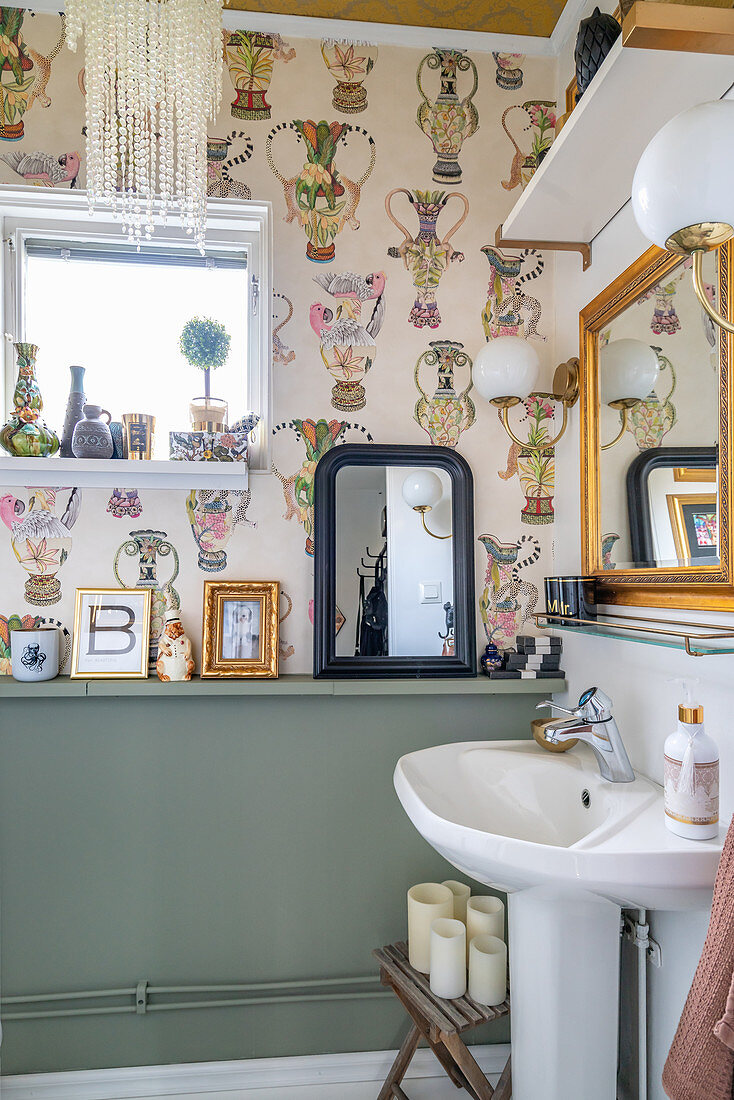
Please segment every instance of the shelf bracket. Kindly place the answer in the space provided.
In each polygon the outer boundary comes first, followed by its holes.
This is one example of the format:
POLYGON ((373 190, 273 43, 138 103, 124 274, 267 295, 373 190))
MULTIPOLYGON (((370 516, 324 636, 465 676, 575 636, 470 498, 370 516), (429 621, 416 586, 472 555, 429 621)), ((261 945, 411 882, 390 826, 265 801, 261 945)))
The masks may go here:
POLYGON ((585 271, 592 265, 591 243, 576 242, 537 240, 523 240, 503 238, 503 226, 501 222, 495 233, 495 243, 497 247, 506 246, 512 248, 533 248, 543 251, 578 251, 582 257, 583 270, 585 271))

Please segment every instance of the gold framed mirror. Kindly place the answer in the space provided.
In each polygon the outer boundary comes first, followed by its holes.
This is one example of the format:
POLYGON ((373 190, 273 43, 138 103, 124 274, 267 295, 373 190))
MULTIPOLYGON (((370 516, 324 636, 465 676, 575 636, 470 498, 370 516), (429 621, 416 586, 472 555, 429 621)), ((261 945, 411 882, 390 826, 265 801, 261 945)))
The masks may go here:
MULTIPOLYGON (((582 565, 585 574, 596 577, 599 603, 721 610, 734 608, 734 570, 731 523, 732 477, 732 355, 734 339, 707 319, 692 286, 690 259, 651 247, 580 312, 581 376, 581 475, 582 565)), ((731 242, 706 255, 706 292, 729 320, 733 314, 732 263, 734 248, 731 242)))

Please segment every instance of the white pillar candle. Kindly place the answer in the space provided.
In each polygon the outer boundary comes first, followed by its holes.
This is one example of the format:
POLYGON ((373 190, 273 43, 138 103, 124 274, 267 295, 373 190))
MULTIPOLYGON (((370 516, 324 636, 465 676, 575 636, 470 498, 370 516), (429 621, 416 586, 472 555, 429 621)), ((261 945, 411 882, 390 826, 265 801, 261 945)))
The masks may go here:
POLYGON ((499 898, 492 896, 476 896, 468 898, 466 923, 467 929, 467 948, 475 936, 482 935, 495 936, 504 939, 504 904, 499 898))
POLYGON ((447 880, 442 883, 450 889, 454 897, 454 910, 453 914, 454 918, 466 923, 467 903, 471 893, 470 886, 455 880, 447 880))
POLYGON ((507 946, 499 937, 484 934, 476 936, 471 940, 469 950, 469 996, 480 1004, 495 1006, 502 1004, 506 998, 507 988, 507 946))
POLYGON ((410 964, 421 973, 428 974, 430 970, 430 932, 432 922, 439 918, 453 918, 453 895, 448 887, 437 883, 422 883, 411 887, 408 892, 408 943, 410 964))
POLYGON ((436 996, 451 999, 463 996, 467 987, 466 952, 466 929, 462 922, 455 919, 441 918, 433 921, 431 926, 430 947, 430 989, 436 996))

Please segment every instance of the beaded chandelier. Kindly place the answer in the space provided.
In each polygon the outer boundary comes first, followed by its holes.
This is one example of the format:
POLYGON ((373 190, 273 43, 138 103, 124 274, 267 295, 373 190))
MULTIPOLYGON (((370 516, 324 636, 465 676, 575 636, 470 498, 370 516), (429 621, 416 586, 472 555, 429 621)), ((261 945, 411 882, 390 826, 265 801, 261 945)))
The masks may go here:
POLYGON ((85 35, 86 68, 84 78, 86 92, 87 184, 90 212, 97 205, 109 207, 119 216, 130 240, 137 243, 152 236, 156 209, 164 220, 169 212, 180 216, 185 229, 203 252, 206 227, 206 156, 207 122, 216 118, 222 91, 222 0, 67 0, 67 41, 73 51, 81 34, 85 35))

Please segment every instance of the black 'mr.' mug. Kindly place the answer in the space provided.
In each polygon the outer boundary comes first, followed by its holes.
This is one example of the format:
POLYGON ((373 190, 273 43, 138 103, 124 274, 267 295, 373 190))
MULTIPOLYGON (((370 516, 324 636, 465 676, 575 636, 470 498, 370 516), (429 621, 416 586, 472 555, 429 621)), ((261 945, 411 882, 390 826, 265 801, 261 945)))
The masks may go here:
POLYGON ((545 577, 545 590, 546 610, 548 614, 559 617, 561 625, 578 625, 568 620, 579 619, 597 619, 597 610, 595 588, 595 577, 585 576, 545 577))

